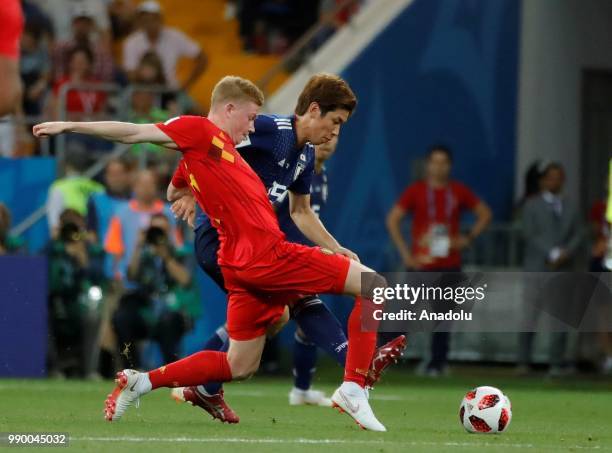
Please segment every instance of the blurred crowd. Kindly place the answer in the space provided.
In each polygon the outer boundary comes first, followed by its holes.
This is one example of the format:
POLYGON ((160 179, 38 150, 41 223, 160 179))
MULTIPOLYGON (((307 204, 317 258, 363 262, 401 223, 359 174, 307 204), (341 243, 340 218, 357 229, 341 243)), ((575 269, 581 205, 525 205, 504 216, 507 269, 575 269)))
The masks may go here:
MULTIPOLYGON (((55 154, 58 145, 52 140, 48 149, 40 150, 40 144, 32 139, 30 132, 32 124, 38 119, 98 120, 114 118, 131 121, 155 121, 185 112, 202 113, 202 109, 189 95, 189 90, 207 68, 208 57, 199 44, 181 30, 164 24, 164 12, 157 1, 119 0, 21 0, 25 24, 22 36, 19 69, 24 90, 19 109, 6 121, 0 121, 0 156, 15 157, 43 154, 55 154), (177 75, 177 64, 182 58, 190 61, 189 73, 180 80, 177 75)), ((304 50, 313 51, 318 47, 353 15, 364 1, 328 0, 227 0, 225 20, 237 19, 243 50, 250 53, 282 55, 309 29, 319 22, 321 27, 304 50)), ((108 150, 108 145, 98 141, 86 145, 94 145, 102 151, 108 150)))
MULTIPOLYGON (((190 234, 183 224, 177 225, 168 204, 162 200, 168 182, 152 169, 138 169, 135 160, 129 157, 110 160, 100 182, 84 176, 82 172, 89 162, 83 153, 73 150, 67 157, 69 163, 66 176, 55 181, 50 188, 47 203, 47 217, 51 239, 43 251, 48 260, 49 290, 49 336, 48 369, 51 376, 96 377, 100 372, 109 377, 118 368, 143 366, 142 354, 146 352, 146 344, 156 344, 165 363, 179 358, 181 340, 200 313, 201 302, 193 277, 194 263, 189 242, 183 239, 190 234)), ((10 210, 0 203, 0 254, 25 253, 24 245, 8 234, 11 224, 10 210)), ((157 350, 150 347, 151 355, 157 350)))
MULTIPOLYGON (((15 157, 40 153, 39 143, 33 141, 30 132, 32 124, 41 118, 49 119, 90 120, 117 118, 137 122, 156 121, 173 116, 179 112, 199 112, 199 108, 189 96, 188 91, 206 69, 208 60, 200 45, 180 30, 165 25, 163 11, 156 1, 145 1, 138 4, 130 0, 56 0, 52 1, 22 0, 25 23, 21 41, 20 71, 23 87, 22 102, 14 116, 17 121, 1 123, 3 139, 0 143, 0 156, 15 157), (191 62, 189 73, 182 81, 177 78, 177 63, 183 57, 191 62)), ((108 144, 97 141, 84 143, 91 148, 108 151, 108 144)), ((56 144, 51 141, 51 154, 55 154, 56 144)))

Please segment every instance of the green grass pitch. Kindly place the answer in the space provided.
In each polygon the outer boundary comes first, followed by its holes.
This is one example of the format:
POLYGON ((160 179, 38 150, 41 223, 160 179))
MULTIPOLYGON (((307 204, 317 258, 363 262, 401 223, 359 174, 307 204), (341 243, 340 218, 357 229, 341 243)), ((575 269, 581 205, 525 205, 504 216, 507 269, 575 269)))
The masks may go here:
MULTIPOLYGON (((161 389, 143 397, 139 408, 130 408, 120 423, 109 423, 102 419, 103 400, 112 387, 112 382, 96 382, 37 380, 0 380, 0 432, 69 432, 71 450, 113 452, 250 452, 274 451, 292 453, 318 451, 383 453, 388 452, 450 451, 517 452, 522 451, 612 451, 612 384, 610 380, 567 380, 548 382, 541 378, 517 379, 508 377, 508 370, 490 369, 468 370, 449 377, 432 380, 416 377, 404 370, 394 370, 371 394, 371 402, 377 416, 387 427, 388 433, 372 433, 359 430, 350 418, 329 408, 287 406, 290 379, 255 378, 247 382, 226 385, 226 398, 242 418, 238 425, 222 425, 197 408, 171 401, 168 389, 161 389), (507 432, 500 435, 478 435, 465 433, 458 420, 458 406, 465 392, 477 385, 499 386, 513 401, 513 420, 507 432)), ((329 373, 316 381, 317 387, 331 393, 336 383, 329 373)), ((14 451, 29 451, 21 448, 14 451)))

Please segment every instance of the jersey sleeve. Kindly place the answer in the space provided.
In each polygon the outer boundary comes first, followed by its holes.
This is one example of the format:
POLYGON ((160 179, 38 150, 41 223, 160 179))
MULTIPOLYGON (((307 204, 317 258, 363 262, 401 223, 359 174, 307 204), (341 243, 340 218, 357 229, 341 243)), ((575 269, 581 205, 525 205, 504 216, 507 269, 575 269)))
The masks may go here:
POLYGON ((183 162, 181 161, 175 170, 171 181, 172 185, 177 188, 183 188, 188 187, 188 183, 184 175, 182 170, 182 166, 183 162))
POLYGON ((292 192, 305 195, 306 194, 310 194, 312 181, 314 173, 314 152, 310 153, 310 158, 305 167, 298 177, 291 185, 288 189, 292 192))
POLYGON ((198 116, 192 116, 186 115, 172 118, 164 122, 157 123, 156 126, 172 139, 178 147, 180 151, 185 152, 194 150, 204 145, 209 143, 212 138, 211 127, 210 123, 206 118, 198 116))
POLYGON ((457 183, 457 194, 459 199, 459 203, 460 207, 472 210, 480 203, 479 197, 470 189, 466 186, 460 183, 457 183))
POLYGON ((415 208, 415 204, 417 199, 416 186, 412 185, 406 188, 397 201, 396 205, 400 207, 403 211, 408 212, 415 208))

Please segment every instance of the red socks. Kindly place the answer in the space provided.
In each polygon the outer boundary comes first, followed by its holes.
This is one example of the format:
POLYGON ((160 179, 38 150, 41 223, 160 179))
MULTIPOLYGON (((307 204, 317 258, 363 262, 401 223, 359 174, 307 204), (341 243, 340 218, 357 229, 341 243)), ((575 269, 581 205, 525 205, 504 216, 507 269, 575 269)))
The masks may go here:
POLYGON ((153 370, 148 373, 153 389, 160 387, 177 387, 194 386, 213 381, 224 382, 232 380, 231 370, 227 358, 227 353, 215 351, 201 351, 185 358, 153 370))
POLYGON ((348 324, 348 347, 345 368, 344 381, 354 382, 363 387, 365 386, 365 381, 376 347, 377 332, 363 332, 361 327, 362 301, 362 297, 356 297, 354 307, 349 317, 348 324))

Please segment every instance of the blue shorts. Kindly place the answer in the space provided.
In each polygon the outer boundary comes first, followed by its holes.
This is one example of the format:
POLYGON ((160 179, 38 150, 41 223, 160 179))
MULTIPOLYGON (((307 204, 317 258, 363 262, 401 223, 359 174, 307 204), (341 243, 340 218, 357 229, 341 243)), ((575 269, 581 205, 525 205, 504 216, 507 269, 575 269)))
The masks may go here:
POLYGON ((195 236, 194 243, 195 255, 197 262, 200 267, 219 287, 223 291, 227 293, 224 280, 218 261, 217 255, 220 245, 217 231, 213 228, 200 227, 195 230, 195 236))

